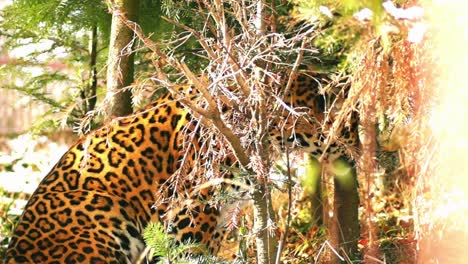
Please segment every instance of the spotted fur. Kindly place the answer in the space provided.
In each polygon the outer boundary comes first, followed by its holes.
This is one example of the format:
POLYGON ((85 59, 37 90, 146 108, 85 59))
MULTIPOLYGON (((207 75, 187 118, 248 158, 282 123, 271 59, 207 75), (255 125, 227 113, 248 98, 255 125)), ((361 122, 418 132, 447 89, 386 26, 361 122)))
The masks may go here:
MULTIPOLYGON (((191 122, 193 118, 186 108, 169 93, 135 114, 113 120, 80 140, 69 149, 41 182, 27 204, 9 245, 5 263, 135 263, 146 247, 141 234, 149 222, 171 221, 170 231, 180 241, 191 240, 201 242, 214 254, 218 251, 220 242, 225 232, 223 228, 219 228, 221 212, 216 208, 203 203, 197 203, 195 199, 174 213, 168 221, 169 202, 171 197, 192 193, 195 184, 188 180, 175 187, 169 179, 177 171, 186 169, 184 173, 189 173, 195 162, 200 146, 196 138, 192 141, 192 149, 188 152, 183 143, 185 134, 196 132, 191 122)), ((317 111, 321 107, 315 79, 300 77, 285 100, 291 107, 317 111)), ((297 142, 308 151, 319 155, 323 149, 321 135, 313 131, 298 133, 299 129, 289 126, 294 131, 290 141, 297 142)), ((270 136, 275 141, 283 142, 282 133, 272 132, 270 136)), ((203 199, 208 200, 211 193, 207 191, 197 194, 203 199)), ((332 145, 329 151, 337 151, 332 145)), ((349 141, 354 141, 351 135, 349 141)), ((227 165, 233 164, 228 160, 227 165)))
POLYGON ((311 76, 307 74, 300 74, 296 78, 289 92, 285 97, 284 102, 302 118, 295 119, 286 119, 285 126, 287 133, 280 129, 274 129, 270 131, 270 138, 278 145, 283 146, 291 143, 296 146, 300 147, 300 150, 329 163, 341 158, 348 160, 354 159, 357 153, 359 143, 358 134, 358 117, 355 112, 352 112, 348 122, 341 122, 334 132, 331 129, 340 112, 348 90, 340 87, 327 87, 330 89, 323 89, 330 81, 326 76, 320 75, 311 76), (295 123, 287 123, 292 121, 295 123), (302 125, 305 121, 306 125, 302 125))

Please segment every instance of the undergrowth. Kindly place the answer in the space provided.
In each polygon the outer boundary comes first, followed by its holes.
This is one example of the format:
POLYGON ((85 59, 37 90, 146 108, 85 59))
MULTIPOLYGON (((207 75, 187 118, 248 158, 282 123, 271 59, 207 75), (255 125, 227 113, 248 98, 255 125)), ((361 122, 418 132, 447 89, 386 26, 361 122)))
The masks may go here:
POLYGON ((6 191, 0 186, 0 259, 4 259, 6 248, 9 242, 12 232, 13 231, 17 221, 19 220, 19 216, 11 213, 12 207, 16 200, 21 194, 11 194, 6 191))

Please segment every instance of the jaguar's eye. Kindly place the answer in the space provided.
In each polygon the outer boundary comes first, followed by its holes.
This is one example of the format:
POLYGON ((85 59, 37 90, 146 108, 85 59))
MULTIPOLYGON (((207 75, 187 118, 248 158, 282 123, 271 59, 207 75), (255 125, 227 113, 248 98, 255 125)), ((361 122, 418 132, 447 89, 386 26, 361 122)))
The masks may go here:
POLYGON ((309 147, 310 145, 306 139, 302 134, 295 134, 288 138, 288 142, 290 142, 296 144, 301 147, 309 147))

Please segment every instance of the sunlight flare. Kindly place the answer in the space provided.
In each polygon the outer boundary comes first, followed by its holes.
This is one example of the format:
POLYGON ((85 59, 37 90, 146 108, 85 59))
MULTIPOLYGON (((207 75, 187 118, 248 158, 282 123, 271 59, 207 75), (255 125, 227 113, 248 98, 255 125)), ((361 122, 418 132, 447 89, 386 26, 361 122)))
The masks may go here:
POLYGON ((467 16, 468 4, 463 1, 435 1, 426 7, 433 33, 434 48, 431 52, 435 59, 434 66, 438 75, 434 77, 433 95, 436 99, 436 106, 431 115, 429 123, 432 136, 436 143, 435 152, 426 154, 427 160, 434 164, 426 165, 434 168, 431 176, 424 180, 429 188, 429 192, 422 192, 416 199, 417 210, 419 211, 419 224, 421 239, 421 263, 463 263, 468 257, 468 252, 465 248, 468 244, 468 172, 466 166, 468 162, 468 86, 467 82, 468 58, 468 20, 467 16))

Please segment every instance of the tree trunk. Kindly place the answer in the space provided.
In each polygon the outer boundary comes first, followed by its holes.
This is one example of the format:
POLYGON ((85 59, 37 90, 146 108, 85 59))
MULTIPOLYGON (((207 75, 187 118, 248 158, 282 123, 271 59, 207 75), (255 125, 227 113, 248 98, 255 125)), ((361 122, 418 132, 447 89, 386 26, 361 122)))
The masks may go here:
POLYGON ((268 196, 270 192, 264 182, 257 182, 255 185, 255 189, 252 196, 253 200, 254 222, 254 226, 253 230, 255 234, 256 247, 257 251, 257 264, 271 264, 275 263, 277 247, 276 229, 273 225, 276 223, 275 218, 275 213, 272 207, 271 200, 268 196))
POLYGON ((96 97, 97 87, 97 65, 96 67, 97 59, 97 45, 98 41, 97 30, 97 26, 93 25, 89 33, 89 52, 90 56, 89 61, 89 74, 87 83, 85 84, 80 92, 80 97, 83 102, 80 107, 83 111, 83 115, 90 111, 92 111, 95 107, 97 99, 96 97))
POLYGON ((337 232, 338 238, 337 244, 339 248, 345 251, 348 256, 354 256, 357 252, 357 245, 360 235, 360 229, 358 213, 359 203, 359 198, 357 186, 357 176, 356 169, 353 163, 344 159, 340 159, 333 164, 335 172, 334 179, 334 218, 336 218, 334 231, 337 232))
POLYGON ((86 111, 94 110, 96 104, 97 98, 96 99, 97 85, 97 46, 98 42, 97 29, 97 25, 93 25, 90 36, 90 81, 88 87, 88 91, 86 99, 86 111))
MULTIPOLYGON (((258 180, 255 183, 253 194, 254 230, 256 242, 257 256, 257 264, 274 264, 277 256, 278 244, 276 233, 276 224, 275 213, 272 206, 271 192, 268 186, 268 172, 271 167, 271 158, 269 154, 269 143, 267 135, 268 133, 265 129, 268 127, 267 122, 268 121, 264 97, 262 95, 256 112, 258 113, 257 119, 261 124, 258 128, 257 146, 256 150, 263 162, 261 169, 256 171, 258 180)), ((258 39, 262 38, 265 33, 265 27, 264 22, 265 16, 264 12, 265 4, 265 0, 257 0, 256 5, 256 14, 254 20, 257 38, 258 39)), ((259 81, 262 79, 256 71, 256 80, 259 81)))
MULTIPOLYGON (((377 171, 376 157, 377 143, 377 131, 376 118, 377 114, 375 97, 377 99, 377 90, 382 88, 374 89, 373 85, 367 88, 371 92, 362 92, 367 95, 368 100, 364 100, 360 113, 366 113, 360 115, 360 122, 362 129, 360 135, 361 146, 362 154, 359 161, 359 167, 360 173, 363 177, 363 187, 365 196, 363 200, 365 210, 364 211, 364 229, 363 236, 367 241, 367 246, 363 251, 363 256, 366 263, 379 263, 374 259, 380 259, 380 253, 377 241, 377 234, 372 221, 371 220, 375 213, 373 209, 371 196, 372 198, 374 194, 373 184, 375 184, 374 177, 377 171)), ((375 87, 386 87, 385 84, 378 83, 375 87)), ((376 70, 384 73, 385 69, 376 69, 376 70)))
POLYGON ((119 12, 132 22, 137 22, 138 16, 139 0, 114 0, 114 6, 118 11, 114 11, 112 18, 111 32, 109 49, 107 79, 107 98, 109 101, 106 111, 108 117, 113 116, 123 116, 132 113, 131 94, 130 86, 133 82, 134 68, 134 58, 133 49, 134 33, 122 20, 117 12, 119 12))

